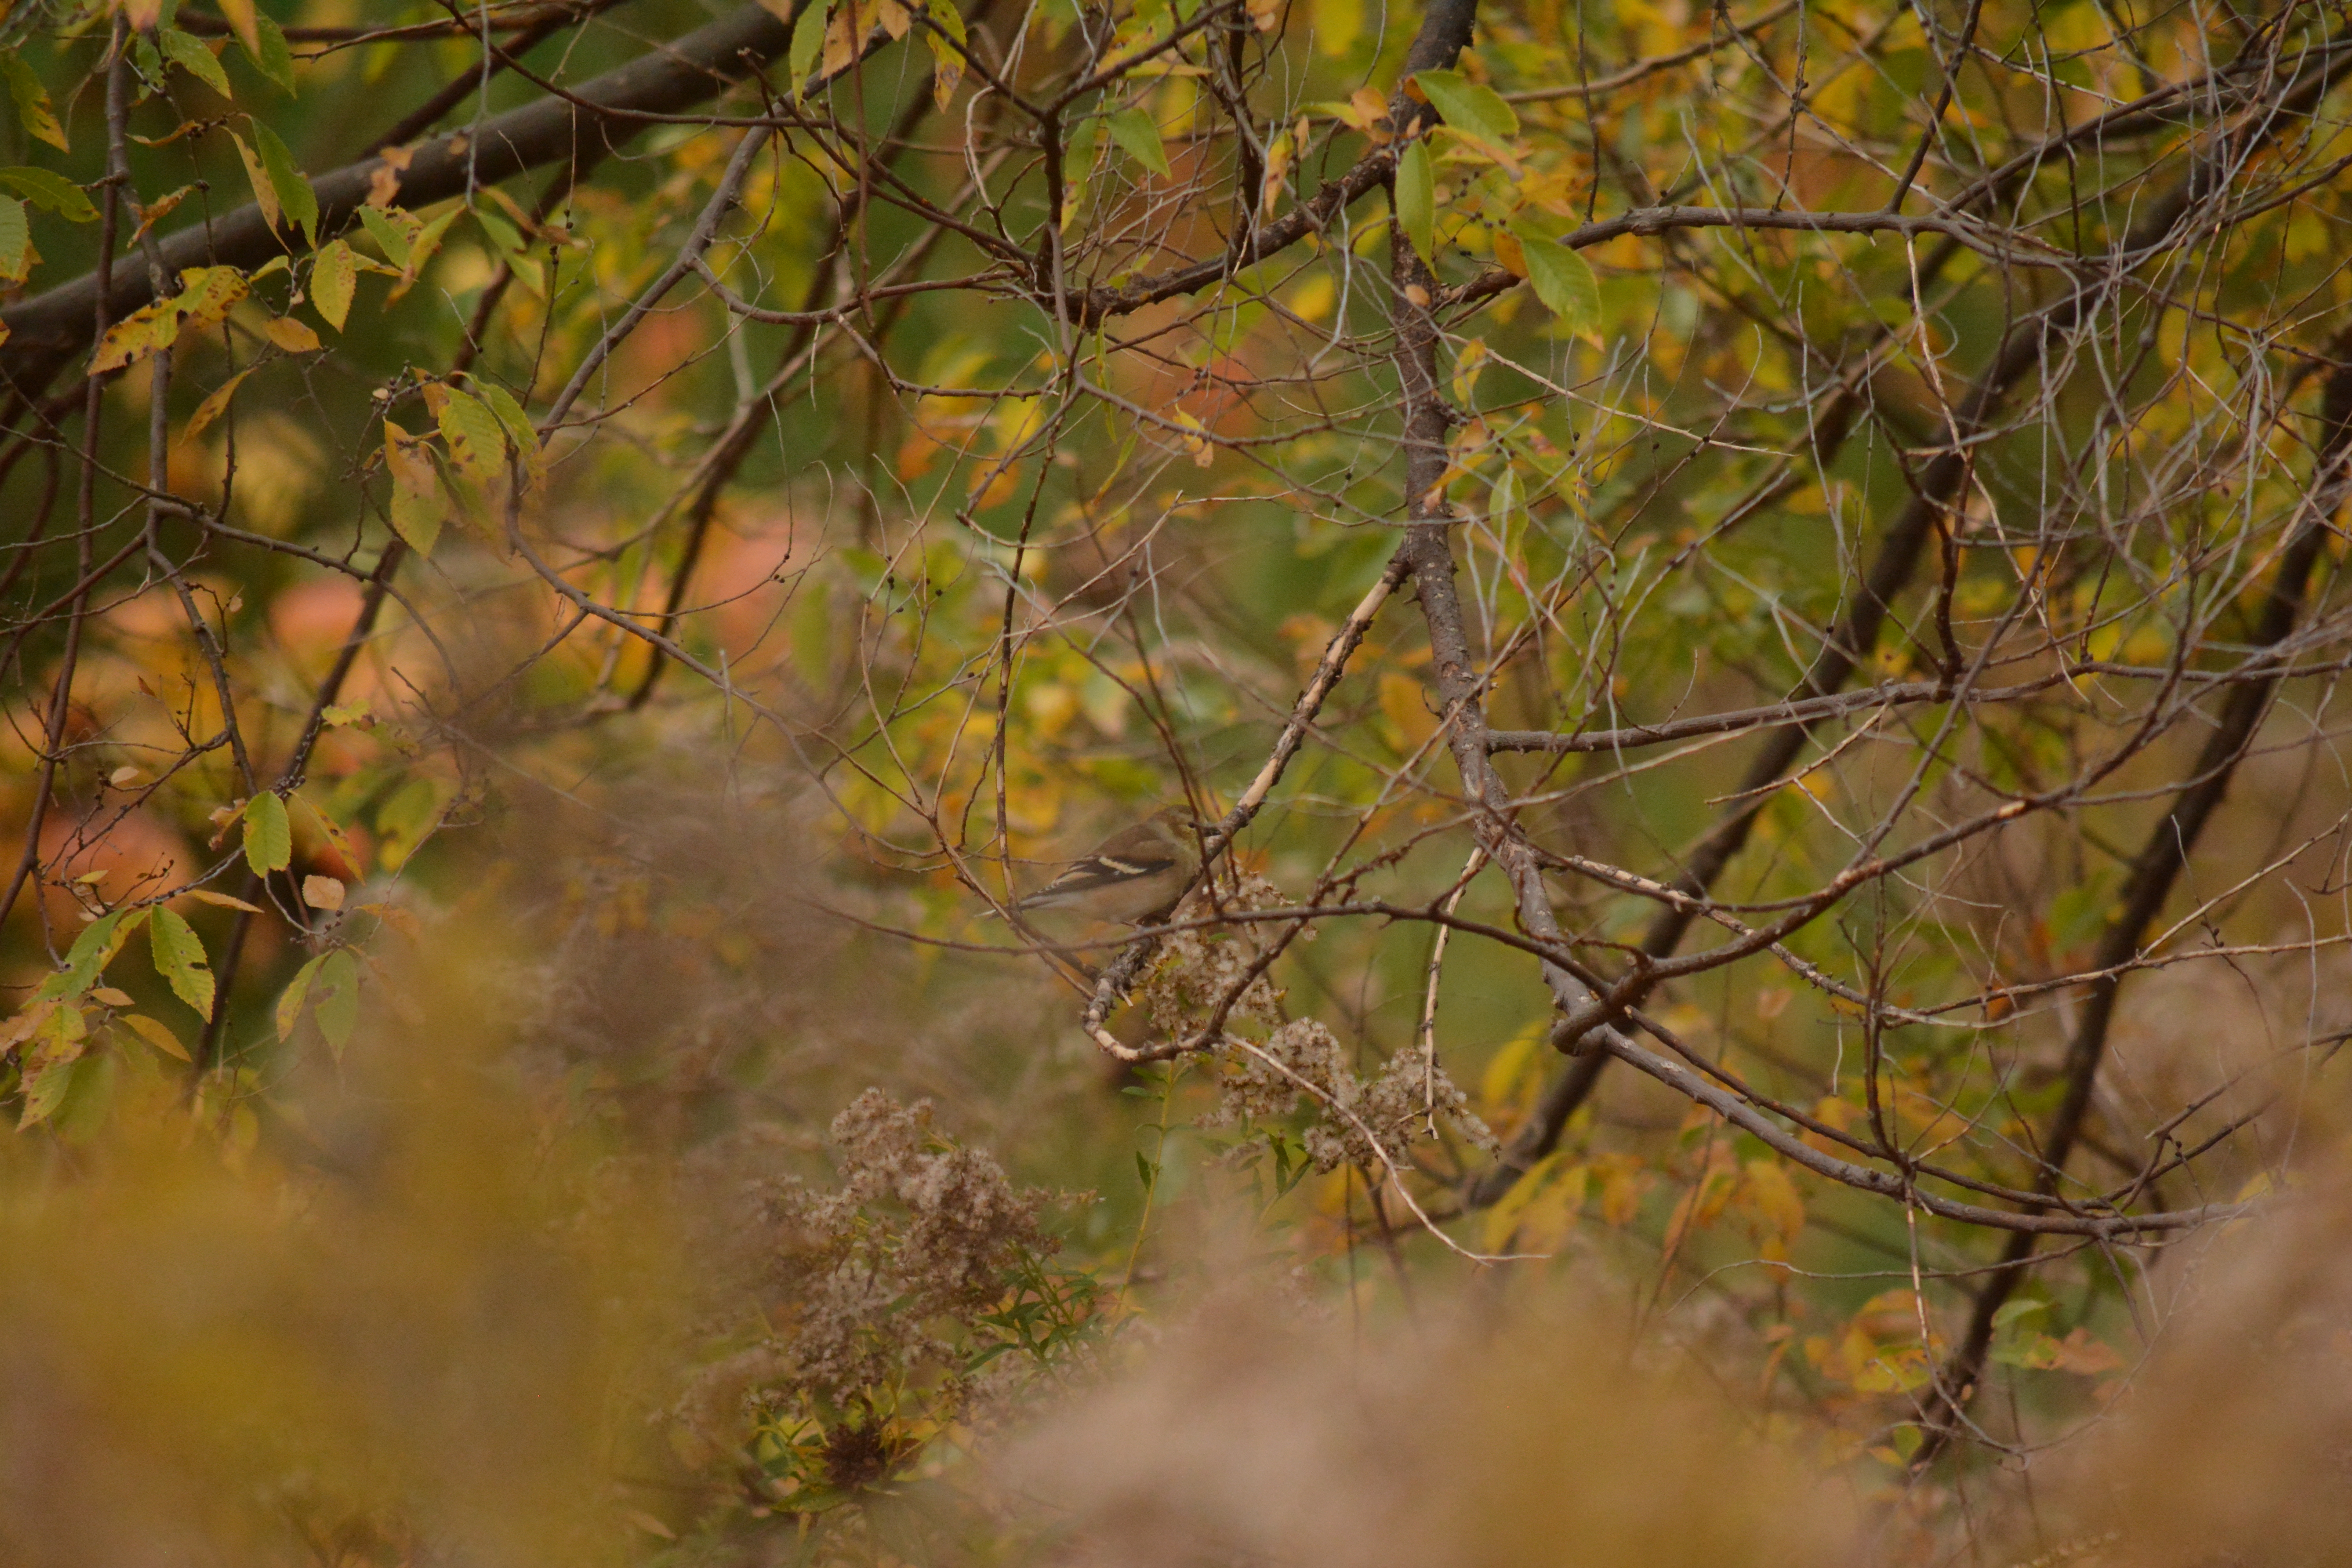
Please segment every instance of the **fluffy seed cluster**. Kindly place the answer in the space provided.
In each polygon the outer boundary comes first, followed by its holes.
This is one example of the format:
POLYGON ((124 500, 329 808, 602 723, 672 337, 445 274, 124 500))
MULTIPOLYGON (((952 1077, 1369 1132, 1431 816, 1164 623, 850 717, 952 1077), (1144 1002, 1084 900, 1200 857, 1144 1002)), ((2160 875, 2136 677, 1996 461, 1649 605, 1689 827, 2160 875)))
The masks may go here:
MULTIPOLYGON (((1186 1037, 1206 1025, 1224 999, 1240 987, 1240 995, 1226 1014, 1226 1027, 1274 1028, 1280 1021, 1282 991, 1263 974, 1242 982, 1264 951, 1260 942, 1275 928, 1251 923, 1178 931, 1163 940, 1157 963, 1135 994, 1157 1029, 1170 1037, 1186 1037)), ((1198 892, 1176 910, 1171 920, 1179 923, 1221 910, 1252 912, 1279 909, 1290 902, 1281 889, 1261 876, 1244 871, 1234 889, 1219 889, 1214 907, 1198 892)))
POLYGON ((689 1447, 707 1452, 732 1449, 749 1428, 807 1432, 829 1484, 855 1488, 886 1472, 911 1446, 910 1436, 961 1415, 975 1392, 970 1371, 992 1337, 982 1320, 1048 1278, 1043 1263, 1058 1246, 1039 1223, 1050 1194, 1015 1188, 992 1156, 936 1134, 928 1101, 905 1107, 870 1088, 835 1119, 830 1128, 840 1183, 826 1190, 782 1175, 742 1184, 730 1222, 760 1258, 749 1282, 765 1331, 707 1366, 673 1413, 689 1447))
MULTIPOLYGON (((1227 1127, 1283 1120, 1307 1101, 1316 1117, 1302 1137, 1309 1158, 1324 1172, 1350 1162, 1370 1168, 1399 1161, 1416 1139, 1434 1137, 1441 1119, 1481 1149, 1496 1150, 1499 1142, 1469 1109, 1467 1098, 1433 1060, 1417 1048, 1400 1052, 1370 1081, 1354 1074, 1346 1050, 1328 1027, 1316 1019, 1283 1019, 1283 992, 1264 975, 1248 975, 1274 927, 1245 923, 1181 931, 1165 939, 1157 963, 1136 994, 1158 1030, 1170 1038, 1186 1038, 1207 1026, 1229 996, 1220 1052, 1221 1100, 1203 1125, 1227 1127), (1263 1031, 1263 1043, 1244 1043, 1263 1031)), ((1248 912, 1278 910, 1289 902, 1282 890, 1262 876, 1244 872, 1233 890, 1221 892, 1214 908, 1248 912)), ((1176 912, 1175 921, 1211 912, 1213 907, 1198 893, 1176 912)))
POLYGON ((1341 1044, 1320 1021, 1301 1018, 1277 1027, 1255 1051, 1234 1044, 1222 1057, 1221 1101, 1204 1121, 1207 1126, 1234 1126, 1286 1117, 1304 1101, 1318 1114, 1300 1140, 1318 1170, 1328 1172, 1346 1162, 1374 1170, 1386 1162, 1402 1163, 1412 1142, 1435 1136, 1440 1119, 1477 1147, 1494 1152, 1500 1142, 1469 1107, 1467 1097, 1425 1053, 1417 1047, 1398 1051, 1369 1081, 1355 1075, 1341 1044))

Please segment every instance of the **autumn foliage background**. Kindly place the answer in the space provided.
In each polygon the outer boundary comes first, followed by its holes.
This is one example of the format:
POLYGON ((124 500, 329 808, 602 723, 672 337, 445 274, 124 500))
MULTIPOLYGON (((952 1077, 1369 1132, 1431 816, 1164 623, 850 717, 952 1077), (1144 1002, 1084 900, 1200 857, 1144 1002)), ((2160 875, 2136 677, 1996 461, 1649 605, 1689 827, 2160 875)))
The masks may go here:
POLYGON ((2346 858, 2344 506, 2352 474, 2347 15, 2339 5, 1467 3, 562 0, 23 0, 0 6, 0 1562, 2331 1563, 2347 1554, 2346 858), (1182 805, 1208 870, 1145 932, 1017 904, 1108 830, 1182 805))

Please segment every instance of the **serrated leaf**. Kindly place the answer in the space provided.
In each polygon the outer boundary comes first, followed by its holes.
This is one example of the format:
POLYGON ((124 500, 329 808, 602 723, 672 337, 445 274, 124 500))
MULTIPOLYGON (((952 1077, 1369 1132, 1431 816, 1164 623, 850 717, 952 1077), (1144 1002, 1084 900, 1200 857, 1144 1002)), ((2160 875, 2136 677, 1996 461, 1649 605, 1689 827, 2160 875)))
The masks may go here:
POLYGON ((193 442, 226 412, 239 385, 252 372, 248 369, 238 373, 205 397, 189 417, 179 437, 183 443, 193 442))
POLYGON ((56 115, 49 96, 32 68, 15 48, 0 49, 0 79, 4 79, 18 113, 19 121, 27 135, 63 152, 71 151, 65 131, 56 115))
POLYGON ((313 988, 319 992, 313 1013, 320 1030, 338 1059, 356 1024, 358 1014, 358 971, 355 960, 349 949, 340 949, 325 957, 313 988))
POLYGON ((1425 141, 1416 140, 1399 156, 1394 176, 1394 200, 1398 222, 1412 248, 1425 260, 1434 258, 1434 184, 1432 163, 1425 141))
POLYGON ((1575 333, 1597 332, 1600 322, 1599 282, 1591 267, 1580 254, 1556 242, 1522 232, 1518 237, 1530 283, 1540 300, 1569 331, 1575 333))
POLYGON ((138 925, 147 918, 145 910, 105 915, 84 929, 68 952, 66 968, 47 977, 34 994, 34 1001, 64 1000, 82 995, 95 986, 106 968, 138 925))
POLYGON ((507 445, 504 428, 498 417, 482 401, 465 392, 449 389, 437 412, 437 425, 459 472, 476 483, 488 484, 505 471, 507 445))
POLYGON ((20 1131, 37 1125, 49 1117, 63 1102, 73 1083, 79 1059, 78 1054, 48 1060, 38 1068, 26 1072, 24 1084, 24 1104, 18 1126, 20 1131))
POLYGON ((275 1022, 280 1041, 290 1042, 299 1019, 310 989, 324 959, 324 955, 313 956, 301 966, 281 994, 275 1007, 275 1022))
POLYGON ((215 997, 215 983, 202 942, 183 917, 165 908, 155 907, 149 921, 152 953, 155 969, 177 996, 208 1021, 212 1015, 215 997))
MULTIPOLYGON (((409 232, 403 230, 387 210, 370 205, 362 207, 359 214, 363 226, 394 266, 405 268, 409 259, 411 244, 409 232)), ((408 216, 404 211, 398 216, 408 216)))
POLYGON ((452 208, 428 223, 423 224, 411 237, 408 256, 404 262, 401 279, 390 291, 389 300, 398 300, 414 283, 434 255, 448 227, 463 209, 452 208))
POLYGON ((196 37, 174 28, 164 28, 158 36, 158 44, 163 55, 172 62, 194 76, 208 88, 225 100, 234 97, 231 85, 225 70, 215 55, 196 37))
POLYGON ((281 207, 278 192, 269 172, 246 139, 234 132, 229 132, 247 174, 248 181, 267 225, 274 231, 280 226, 281 207))
POLYGON ((94 353, 90 367, 91 374, 104 374, 122 368, 175 342, 182 321, 176 299, 153 302, 110 327, 94 353))
POLYGON ((33 205, 77 223, 94 221, 100 215, 79 186, 59 174, 37 166, 21 165, 0 168, 0 184, 13 189, 33 205))
POLYGON ((213 266, 184 268, 180 275, 181 292, 168 302, 184 319, 205 326, 225 321, 231 309, 250 292, 250 280, 235 267, 213 266))
POLYGON ((193 1058, 187 1048, 169 1027, 159 1021, 142 1015, 132 1014, 116 1020, 155 1048, 184 1062, 193 1063, 193 1058))
POLYGON ((238 29, 240 41, 256 68, 291 96, 297 92, 290 50, 282 30, 276 21, 247 4, 245 8, 250 16, 250 35, 243 26, 238 29))
POLYGON ((257 150, 283 215, 301 229, 307 241, 315 246, 319 210, 314 191, 299 171, 284 142, 266 124, 255 119, 250 121, 257 150))
POLYGON ((1162 177, 1170 176, 1171 169, 1156 123, 1148 112, 1140 109, 1128 109, 1107 117, 1106 128, 1115 142, 1139 163, 1162 177))
POLYGON ((1490 88, 1472 82, 1456 70, 1422 70, 1413 79, 1447 125, 1499 146, 1506 146, 1518 133, 1519 122, 1509 104, 1490 88))
POLYGON ((338 331, 343 330, 354 295, 358 259, 346 242, 335 238, 319 250, 312 268, 310 291, 312 303, 320 317, 338 331))
POLYGON ((788 54, 788 67, 793 99, 797 100, 822 52, 825 31, 827 5, 821 0, 806 0, 793 26, 788 54))
POLYGON ((13 197, 0 196, 0 276, 12 281, 23 279, 30 271, 34 257, 28 218, 23 204, 13 197))
POLYGON ((291 846, 290 822, 282 797, 267 791, 254 795, 244 815, 243 847, 247 865, 256 874, 264 875, 285 869, 290 864, 291 846))
POLYGON ((492 411, 509 439, 517 448, 528 452, 540 445, 537 431, 522 406, 505 387, 476 376, 470 379, 475 394, 492 411))

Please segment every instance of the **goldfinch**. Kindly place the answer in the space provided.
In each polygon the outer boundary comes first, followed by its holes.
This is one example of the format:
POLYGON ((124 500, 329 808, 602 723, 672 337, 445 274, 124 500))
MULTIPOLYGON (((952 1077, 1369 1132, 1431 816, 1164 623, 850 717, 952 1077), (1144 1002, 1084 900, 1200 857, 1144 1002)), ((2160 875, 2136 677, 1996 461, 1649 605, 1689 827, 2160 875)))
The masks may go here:
POLYGON ((1046 909, 1068 909, 1107 921, 1140 925, 1169 911, 1190 886, 1199 868, 1200 855, 1194 818, 1181 807, 1168 807, 1108 838, 1088 854, 1066 866, 1041 889, 1018 902, 1023 913, 1046 909))

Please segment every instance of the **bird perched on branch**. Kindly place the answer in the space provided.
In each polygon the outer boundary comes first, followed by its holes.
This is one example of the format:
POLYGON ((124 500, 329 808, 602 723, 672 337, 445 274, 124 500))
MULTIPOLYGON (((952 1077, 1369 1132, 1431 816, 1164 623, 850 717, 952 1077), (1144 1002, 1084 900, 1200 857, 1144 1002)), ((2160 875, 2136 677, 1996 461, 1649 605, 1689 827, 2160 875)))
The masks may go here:
POLYGON ((1168 912, 1190 886, 1201 865, 1197 819, 1182 807, 1168 807, 1111 836, 1085 857, 1068 864, 1040 889, 1020 900, 1016 907, 1024 913, 1048 909, 1067 909, 1104 921, 1139 925, 1168 912))

